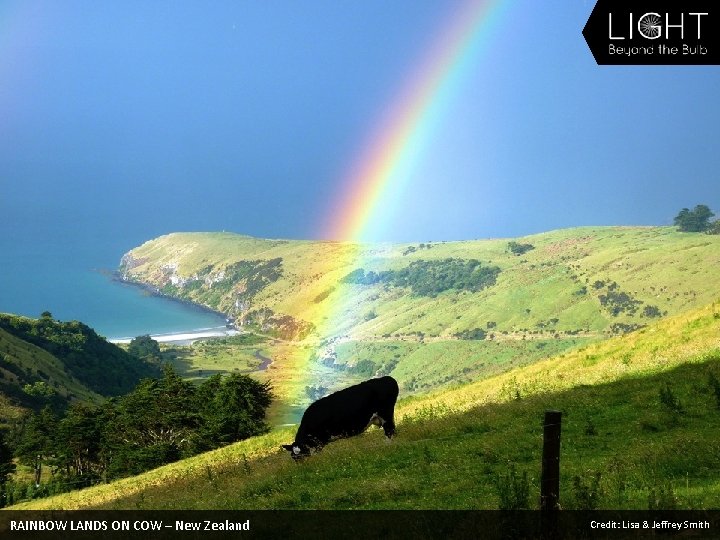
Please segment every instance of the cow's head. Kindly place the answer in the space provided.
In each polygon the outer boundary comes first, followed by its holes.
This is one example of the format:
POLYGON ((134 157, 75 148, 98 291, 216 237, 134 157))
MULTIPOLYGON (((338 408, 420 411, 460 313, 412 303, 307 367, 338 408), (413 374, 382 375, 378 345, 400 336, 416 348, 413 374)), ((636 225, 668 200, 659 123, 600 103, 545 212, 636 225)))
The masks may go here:
POLYGON ((294 460, 298 460, 306 457, 310 455, 310 448, 306 445, 295 442, 288 445, 282 445, 282 448, 290 452, 291 456, 294 460))

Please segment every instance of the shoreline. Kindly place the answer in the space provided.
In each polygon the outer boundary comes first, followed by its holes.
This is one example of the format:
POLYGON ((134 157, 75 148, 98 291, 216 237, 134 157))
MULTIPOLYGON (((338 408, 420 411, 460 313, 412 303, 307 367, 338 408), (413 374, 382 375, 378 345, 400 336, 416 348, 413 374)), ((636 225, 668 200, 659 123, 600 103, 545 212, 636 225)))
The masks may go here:
POLYGON ((113 282, 122 285, 140 289, 152 296, 165 299, 182 304, 186 307, 221 317, 227 321, 231 319, 227 313, 221 312, 207 306, 188 300, 169 295, 164 293, 154 286, 146 283, 125 278, 119 271, 113 270, 99 270, 104 274, 113 282))
MULTIPOLYGON (((214 315, 225 321, 225 325, 215 327, 155 334, 146 334, 159 343, 178 345, 190 345, 199 340, 234 336, 240 333, 232 322, 232 318, 227 314, 198 303, 166 294, 161 291, 156 287, 150 284, 126 278, 118 270, 98 270, 112 282, 124 286, 139 289, 150 296, 165 299, 191 309, 204 313, 214 315)), ((115 338, 108 338, 109 342, 116 344, 129 344, 134 337, 119 337, 115 338)))
MULTIPOLYGON (((240 333, 238 330, 221 327, 204 329, 192 331, 183 331, 171 333, 150 335, 151 338, 160 343, 179 345, 189 345, 201 339, 228 337, 234 336, 240 333)), ((115 344, 129 344, 133 338, 125 337, 121 338, 109 338, 108 341, 115 344)))

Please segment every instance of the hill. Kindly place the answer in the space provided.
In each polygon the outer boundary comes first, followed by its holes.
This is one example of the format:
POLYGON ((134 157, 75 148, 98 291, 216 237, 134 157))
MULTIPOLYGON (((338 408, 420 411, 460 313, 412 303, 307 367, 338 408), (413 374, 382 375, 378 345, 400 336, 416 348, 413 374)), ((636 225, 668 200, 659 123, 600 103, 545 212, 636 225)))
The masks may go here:
POLYGON ((477 382, 423 396, 404 397, 397 406, 398 434, 392 444, 386 444, 378 430, 334 443, 298 466, 277 446, 292 439, 294 429, 285 428, 128 479, 18 506, 23 509, 122 508, 182 509, 305 508, 339 509, 362 508, 498 508, 511 497, 537 508, 543 410, 552 408, 563 411, 560 501, 563 508, 720 508, 720 458, 716 446, 720 431, 720 305, 714 304, 654 323, 641 330, 578 349, 477 382))
POLYGON ((720 236, 678 232, 670 227, 582 227, 511 239, 371 245, 287 240, 264 240, 228 233, 178 233, 156 238, 124 255, 119 271, 125 280, 141 283, 167 295, 197 302, 235 317, 240 328, 281 339, 267 342, 263 354, 274 359, 270 370, 257 376, 271 378, 281 401, 294 405, 277 420, 292 421, 309 400, 333 388, 371 375, 393 374, 405 393, 424 393, 449 385, 474 381, 646 326, 660 319, 712 302, 720 290, 720 236))
POLYGON ((112 396, 129 392, 141 378, 158 375, 158 367, 144 363, 96 334, 91 328, 77 321, 65 322, 57 321, 47 314, 39 319, 35 319, 0 313, 0 394, 2 398, 0 413, 3 422, 16 418, 23 408, 38 409, 47 404, 63 409, 71 401, 99 402, 103 396, 112 396))
POLYGON ((56 404, 67 403, 74 398, 96 403, 100 398, 99 394, 92 391, 66 372, 64 365, 60 360, 42 348, 27 342, 1 328, 0 329, 0 394, 5 403, 0 408, 3 423, 20 417, 24 409, 38 409, 51 401, 56 404))
POLYGON ((258 239, 227 233, 177 233, 155 239, 124 255, 120 270, 126 278, 150 284, 168 294, 195 301, 238 317, 249 324, 263 308, 320 327, 322 305, 337 303, 345 292, 354 295, 353 313, 342 314, 340 326, 334 326, 330 336, 348 333, 353 337, 424 335, 447 337, 492 323, 494 333, 543 331, 552 333, 572 331, 610 332, 614 323, 642 323, 666 312, 670 314, 710 302, 719 279, 712 270, 720 259, 720 236, 680 233, 669 227, 606 227, 569 229, 515 239, 534 248, 518 255, 507 247, 513 240, 487 240, 417 244, 379 245, 258 239), (482 265, 499 269, 495 284, 476 290, 461 285, 433 294, 408 294, 407 289, 380 283, 360 284, 342 280, 359 268, 367 272, 398 271, 420 263, 442 263, 448 260, 478 260, 482 265), (362 317, 373 307, 377 316, 366 321, 362 317))

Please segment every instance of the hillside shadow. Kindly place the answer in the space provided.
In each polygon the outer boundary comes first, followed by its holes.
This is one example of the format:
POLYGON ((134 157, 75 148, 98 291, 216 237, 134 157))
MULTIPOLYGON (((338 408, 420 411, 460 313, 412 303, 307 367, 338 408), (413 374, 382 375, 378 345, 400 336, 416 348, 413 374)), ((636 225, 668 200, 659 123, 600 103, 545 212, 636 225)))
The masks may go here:
POLYGON ((543 412, 550 409, 562 411, 560 503, 563 509, 669 509, 716 508, 720 503, 717 481, 720 476, 720 455, 716 449, 720 434, 720 389, 714 388, 712 380, 720 380, 720 355, 701 363, 685 364, 664 372, 542 394, 522 395, 509 402, 483 404, 462 412, 453 412, 451 408, 427 407, 399 421, 396 438, 388 445, 380 429, 371 428, 366 434, 334 442, 298 465, 278 445, 291 441, 293 430, 279 430, 163 467, 146 476, 135 477, 131 494, 111 485, 92 488, 113 493, 109 499, 88 505, 107 508, 198 509, 498 509, 501 489, 523 490, 521 479, 526 477, 525 500, 519 507, 537 508, 542 449, 543 412))
POLYGON ((557 392, 522 396, 510 402, 483 404, 459 413, 449 408, 427 407, 399 421, 396 438, 388 446, 380 429, 370 428, 364 435, 333 442, 301 464, 308 470, 297 478, 285 467, 286 453, 281 452, 259 459, 252 468, 288 481, 283 492, 263 493, 271 488, 258 477, 251 481, 246 497, 257 496, 255 489, 261 490, 268 507, 314 509, 381 508, 385 509, 454 508, 497 508, 498 481, 512 482, 526 473, 530 488, 529 508, 537 508, 541 468, 544 411, 562 411, 561 456, 561 504, 564 509, 634 508, 692 509, 720 504, 720 493, 707 488, 720 477, 720 457, 715 448, 720 437, 720 387, 713 388, 713 380, 720 380, 720 356, 700 363, 682 365, 664 372, 595 385, 585 385, 557 392), (302 498, 292 498, 291 492, 303 493, 302 498), (312 490, 302 477, 312 479, 312 490), (318 492, 317 498, 307 494, 308 490, 318 492))

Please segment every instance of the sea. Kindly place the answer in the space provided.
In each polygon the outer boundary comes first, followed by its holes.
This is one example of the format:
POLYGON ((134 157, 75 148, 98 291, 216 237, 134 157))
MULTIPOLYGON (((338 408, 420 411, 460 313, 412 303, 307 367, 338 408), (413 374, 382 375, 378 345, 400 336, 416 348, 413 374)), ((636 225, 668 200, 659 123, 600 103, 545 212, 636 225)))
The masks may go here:
POLYGON ((122 254, 165 231, 158 227, 122 227, 122 221, 110 228, 105 220, 100 227, 85 215, 73 220, 50 211, 46 216, 33 211, 34 219, 21 219, 28 214, 9 211, 0 216, 0 312, 36 317, 48 310, 55 319, 65 321, 78 320, 88 325, 108 339, 117 340, 143 335, 183 334, 224 328, 226 321, 222 315, 166 298, 153 296, 140 288, 113 280, 110 273, 117 269, 122 254))

